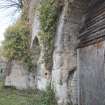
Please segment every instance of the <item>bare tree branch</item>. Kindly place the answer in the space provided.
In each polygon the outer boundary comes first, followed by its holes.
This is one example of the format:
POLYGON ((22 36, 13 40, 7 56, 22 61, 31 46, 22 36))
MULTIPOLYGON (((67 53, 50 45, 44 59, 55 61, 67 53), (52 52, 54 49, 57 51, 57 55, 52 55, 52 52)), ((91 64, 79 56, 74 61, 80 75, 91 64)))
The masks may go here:
POLYGON ((21 9, 23 7, 22 0, 1 0, 0 3, 0 9, 4 9, 2 8, 6 9, 10 8, 15 7, 18 9, 21 9))
POLYGON ((21 9, 23 8, 23 0, 0 0, 0 10, 2 11, 6 11, 6 15, 8 16, 4 16, 6 17, 10 16, 8 17, 11 18, 11 20, 16 19, 19 14, 21 13, 21 9))

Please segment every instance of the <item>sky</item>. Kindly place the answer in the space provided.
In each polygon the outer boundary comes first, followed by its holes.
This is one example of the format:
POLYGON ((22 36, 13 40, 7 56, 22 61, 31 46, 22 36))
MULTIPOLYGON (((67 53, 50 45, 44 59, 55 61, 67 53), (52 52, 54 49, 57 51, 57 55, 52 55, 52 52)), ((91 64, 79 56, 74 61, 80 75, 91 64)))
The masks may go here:
POLYGON ((3 39, 4 41, 4 33, 8 27, 10 25, 14 23, 19 16, 19 13, 18 13, 14 15, 14 12, 15 8, 10 8, 12 9, 6 9, 8 10, 2 9, 0 11, 0 47, 2 44, 3 39))
POLYGON ((2 14, 4 11, 0 11, 0 46, 1 44, 1 43, 4 39, 4 33, 7 27, 9 26, 10 22, 10 17, 7 17, 2 14))

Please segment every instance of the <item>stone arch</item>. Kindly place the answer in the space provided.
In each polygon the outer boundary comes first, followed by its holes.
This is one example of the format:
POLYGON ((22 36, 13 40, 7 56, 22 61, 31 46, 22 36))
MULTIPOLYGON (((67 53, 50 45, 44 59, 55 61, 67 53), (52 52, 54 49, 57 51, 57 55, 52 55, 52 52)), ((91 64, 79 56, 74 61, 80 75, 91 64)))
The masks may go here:
POLYGON ((38 37, 35 37, 33 41, 32 48, 31 47, 32 51, 33 60, 33 64, 35 64, 35 68, 37 71, 37 63, 39 59, 40 55, 40 49, 41 51, 40 47, 40 43, 38 37))
POLYGON ((33 46, 39 46, 39 41, 38 37, 35 37, 33 41, 33 46))

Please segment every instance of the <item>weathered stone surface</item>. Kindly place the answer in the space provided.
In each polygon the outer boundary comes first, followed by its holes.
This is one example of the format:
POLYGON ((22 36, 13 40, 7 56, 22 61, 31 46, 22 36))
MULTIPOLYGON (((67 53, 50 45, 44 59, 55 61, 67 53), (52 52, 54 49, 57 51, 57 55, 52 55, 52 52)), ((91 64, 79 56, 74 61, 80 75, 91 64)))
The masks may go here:
MULTIPOLYGON (((39 59, 38 67, 36 79, 37 79, 37 88, 41 90, 46 90, 46 86, 47 87, 50 80, 48 76, 48 79, 45 74, 47 72, 45 66, 44 62, 40 63, 40 62, 42 59, 43 58, 39 59)), ((47 74, 49 75, 48 72, 47 74)))
POLYGON ((7 61, 2 57, 0 57, 0 80, 3 80, 5 77, 5 73, 6 65, 7 61))
POLYGON ((33 88, 34 90, 35 86, 35 79, 33 74, 27 72, 27 70, 25 70, 24 66, 21 64, 15 61, 13 61, 12 64, 11 71, 10 75, 6 76, 5 82, 5 86, 12 86, 17 88, 18 89, 26 89, 33 88))
POLYGON ((77 104, 78 100, 78 82, 78 76, 76 71, 77 67, 77 57, 76 50, 78 43, 77 36, 79 35, 79 31, 81 27, 82 26, 84 21, 83 22, 84 14, 84 9, 83 5, 85 5, 85 2, 80 1, 82 0, 77 1, 77 0, 68 1, 66 0, 65 3, 63 10, 63 11, 59 20, 58 28, 55 41, 55 47, 53 55, 53 63, 52 78, 56 92, 56 95, 58 99, 58 103, 61 105, 64 105, 71 101, 72 101, 73 104, 77 104), (74 86, 74 87, 72 86, 73 84, 74 86))
POLYGON ((36 80, 37 80, 36 84, 38 89, 42 90, 46 90, 46 86, 47 87, 51 77, 50 73, 46 70, 45 63, 43 58, 44 56, 44 52, 45 54, 44 49, 45 49, 43 43, 42 45, 41 40, 39 34, 41 32, 40 23, 40 18, 39 17, 40 13, 38 7, 39 9, 40 3, 41 0, 37 1, 39 0, 36 0, 36 5, 35 3, 36 7, 35 6, 36 9, 34 11, 34 19, 33 17, 34 20, 32 24, 32 37, 31 41, 32 39, 31 43, 31 47, 34 46, 38 47, 36 46, 38 45, 32 45, 35 43, 33 43, 36 38, 37 38, 39 45, 40 51, 39 58, 35 61, 37 61, 37 69, 36 80))
POLYGON ((80 84, 79 82, 80 86, 80 105, 105 105, 105 41, 103 42, 102 42, 83 48, 79 49, 79 74, 80 84))
POLYGON ((37 7, 39 4, 41 0, 30 0, 30 4, 28 4, 29 6, 29 15, 28 13, 29 17, 28 15, 29 19, 30 28, 32 28, 32 27, 34 20, 36 12, 35 14, 35 12, 37 8, 37 7))
POLYGON ((35 59, 35 63, 37 67, 37 72, 35 78, 33 78, 33 74, 25 71, 23 66, 19 64, 16 62, 14 62, 12 68, 11 73, 10 75, 6 77, 6 80, 5 85, 10 86, 14 86, 19 89, 34 88, 35 86, 39 89, 42 90, 46 90, 47 85, 48 86, 49 82, 52 82, 52 87, 53 85, 56 95, 56 97, 58 101, 58 105, 65 105, 68 103, 73 103, 73 105, 78 105, 76 104, 85 105, 104 105, 105 103, 104 99, 105 95, 105 91, 104 93, 105 87, 105 56, 104 52, 105 46, 105 42, 99 43, 98 44, 100 45, 92 45, 84 48, 80 48, 77 56, 77 50, 78 42, 77 38, 79 34, 80 29, 83 27, 85 18, 85 12, 87 11, 88 3, 91 0, 61 0, 63 8, 62 9, 57 28, 57 33, 56 31, 55 39, 53 57, 53 63, 52 74, 46 69, 45 64, 43 57, 45 52, 44 49, 45 49, 40 40, 39 32, 41 31, 40 24, 39 11, 40 10, 36 9, 35 10, 33 14, 34 5, 37 9, 38 8, 40 4, 40 0, 32 0, 30 3, 29 18, 31 26, 32 34, 31 47, 32 49, 34 45, 35 49, 33 50, 37 50, 37 47, 40 51, 38 55, 35 59), (37 38, 39 45, 37 46, 35 47, 34 43, 34 42, 37 38))
MULTIPOLYGON (((105 96, 104 95, 105 93, 103 92, 105 87, 104 82, 104 76, 100 76, 105 74, 104 72, 105 66, 103 63, 104 61, 103 51, 104 47, 101 47, 103 48, 97 50, 94 46, 95 45, 91 46, 85 48, 79 49, 79 53, 77 56, 77 51, 76 51, 78 44, 79 41, 77 39, 80 30, 84 25, 85 18, 88 5, 91 0, 61 0, 63 8, 60 16, 57 28, 57 31, 55 39, 53 57, 53 63, 52 74, 51 74, 46 70, 45 63, 43 59, 44 53, 44 49, 43 45, 40 44, 40 45, 41 50, 39 59, 37 65, 37 74, 36 78, 37 84, 37 88, 42 89, 40 90, 45 90, 47 85, 50 80, 51 76, 52 77, 51 81, 56 93, 57 100, 59 105, 64 105, 71 102, 74 104, 78 104, 79 101, 84 103, 82 104, 84 105, 88 105, 86 104, 93 105, 103 105, 104 101, 103 100, 105 96), (80 76, 80 82, 78 82, 78 76, 80 76), (97 89, 98 91, 100 87, 102 91, 97 92, 97 89), (77 63, 77 57, 80 62, 81 63, 77 63), (79 97, 79 89, 80 91, 80 99, 78 99, 79 97), (103 72, 99 72, 97 68, 101 71, 103 72), (80 70, 80 74, 78 70, 78 68, 80 70), (80 89, 79 86, 78 86, 80 83, 80 89), (48 74, 47 76, 44 74, 48 74), (93 104, 93 100, 95 101, 93 104), (103 66, 103 64, 104 65, 104 69, 103 66), (97 100, 101 99, 100 100, 100 101, 97 100), (97 84, 99 83, 100 85, 97 84), (89 91, 91 90, 92 92, 89 91)), ((36 36, 37 37, 40 43, 40 36, 39 38, 38 34, 40 31, 40 20, 38 15, 41 14, 37 11, 34 12, 36 13, 34 16, 34 21, 32 25, 32 43, 36 36)))

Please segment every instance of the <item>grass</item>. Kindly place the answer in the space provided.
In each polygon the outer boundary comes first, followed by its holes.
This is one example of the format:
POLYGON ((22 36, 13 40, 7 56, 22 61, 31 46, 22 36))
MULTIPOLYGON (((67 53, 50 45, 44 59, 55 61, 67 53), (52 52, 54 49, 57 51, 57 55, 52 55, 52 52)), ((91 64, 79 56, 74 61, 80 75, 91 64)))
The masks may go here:
POLYGON ((32 100, 33 97, 31 96, 35 94, 33 93, 24 91, 20 91, 13 88, 7 88, 3 87, 3 82, 0 82, 0 105, 30 105, 28 104, 30 100, 32 100))
POLYGON ((53 92, 49 90, 48 92, 40 92, 36 90, 34 91, 30 90, 26 91, 21 91, 17 90, 14 88, 7 88, 3 87, 3 82, 0 81, 0 105, 57 105, 56 102, 53 92))

